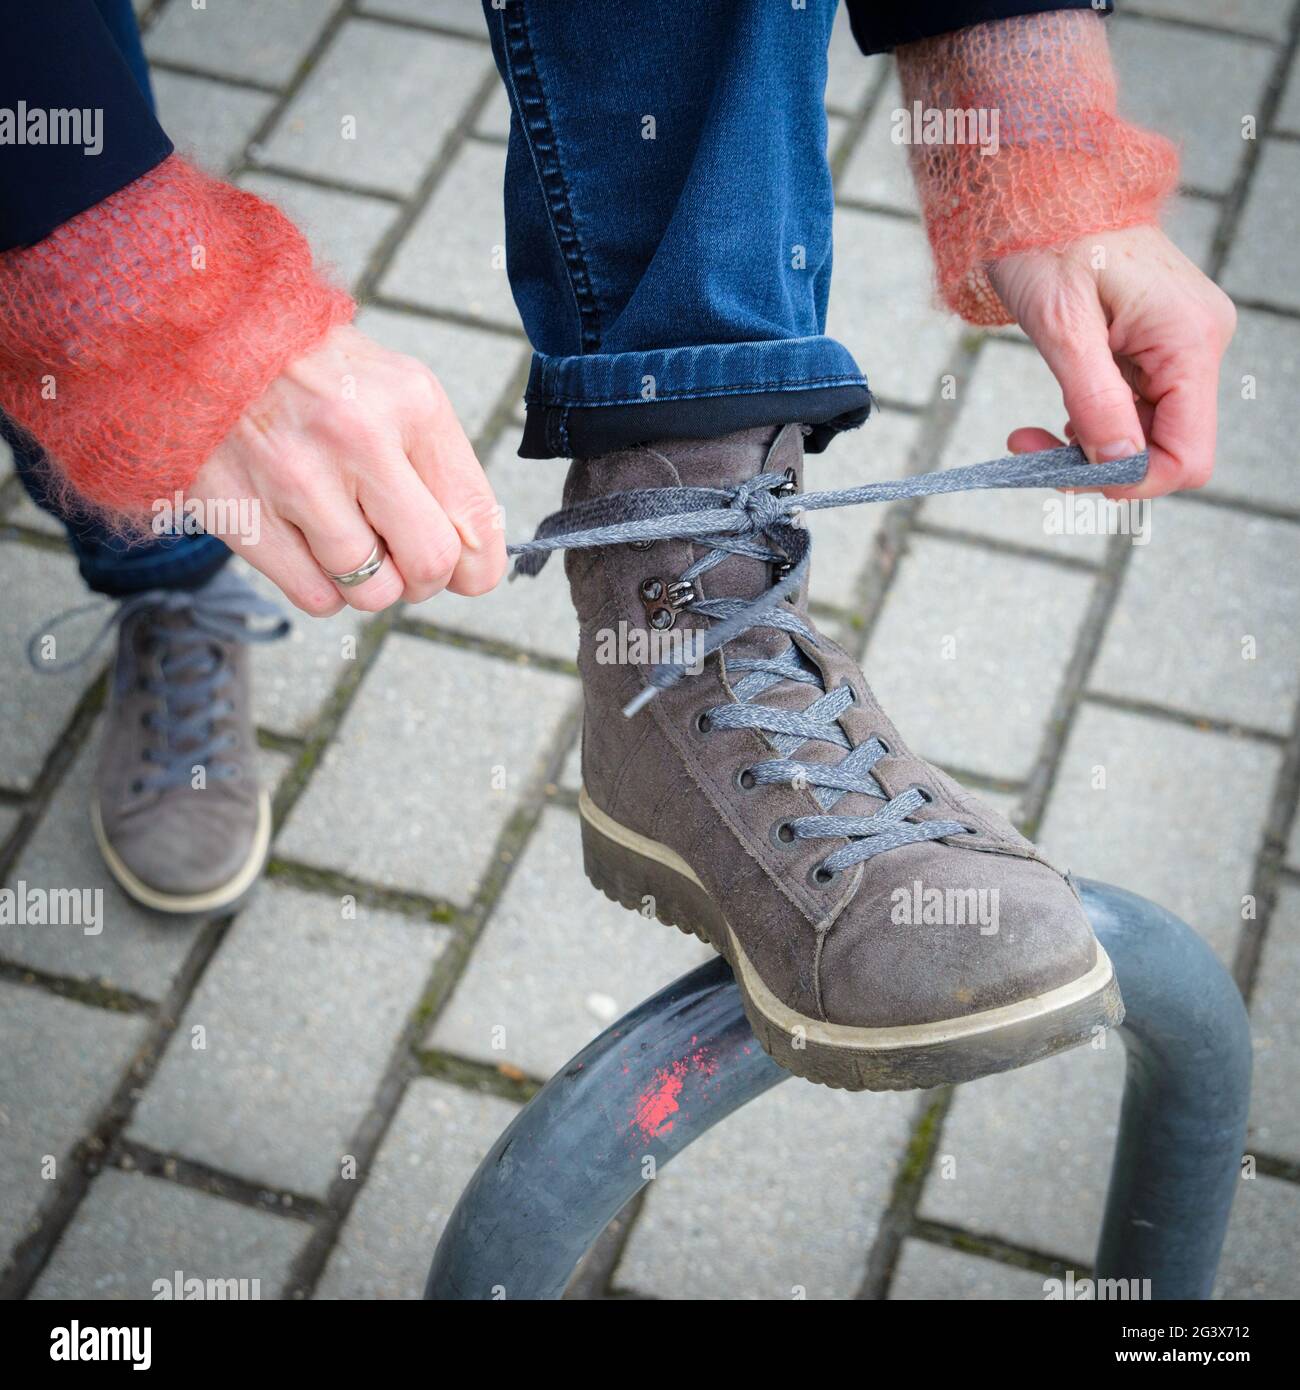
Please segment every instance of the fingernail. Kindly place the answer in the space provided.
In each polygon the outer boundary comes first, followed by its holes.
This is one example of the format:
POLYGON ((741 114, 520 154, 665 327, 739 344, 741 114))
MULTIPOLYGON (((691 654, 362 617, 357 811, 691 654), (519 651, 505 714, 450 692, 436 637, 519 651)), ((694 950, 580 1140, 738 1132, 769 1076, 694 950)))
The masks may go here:
POLYGON ((1091 463, 1114 461, 1133 456, 1141 451, 1141 447, 1130 440, 1126 440, 1105 445, 1095 449, 1085 449, 1085 454, 1091 463))

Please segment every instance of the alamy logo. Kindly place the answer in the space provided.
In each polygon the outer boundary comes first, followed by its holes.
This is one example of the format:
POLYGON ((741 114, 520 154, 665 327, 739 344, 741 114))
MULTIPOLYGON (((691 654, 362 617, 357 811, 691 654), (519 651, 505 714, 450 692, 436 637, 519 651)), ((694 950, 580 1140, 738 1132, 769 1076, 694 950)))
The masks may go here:
POLYGON ((1146 1301, 1152 1298, 1151 1279, 1076 1279, 1074 1270, 1067 1270, 1065 1279, 1049 1278, 1043 1284, 1045 1301, 1146 1301))
POLYGON ((68 1326, 58 1326, 51 1330, 50 1359, 56 1361, 131 1361, 133 1370, 148 1370, 151 1365, 151 1328, 83 1326, 75 1320, 68 1326))
POLYGON ((175 1270, 171 1278, 154 1279, 152 1286, 154 1301, 243 1301, 260 1300, 260 1279, 186 1276, 181 1270, 175 1270))
POLYGON ((997 935, 999 914, 999 892, 997 888, 982 889, 970 888, 965 889, 925 887, 919 879, 898 887, 891 892, 891 921, 896 925, 977 926, 981 935, 997 935))
POLYGON ((705 631, 701 629, 656 630, 630 626, 621 620, 616 628, 602 628, 595 633, 595 661, 603 665, 653 665, 670 664, 684 667, 691 674, 698 674, 702 671, 706 654, 704 648, 705 631))
POLYGON ((151 503, 151 529, 156 536, 207 534, 238 537, 248 545, 256 544, 260 538, 260 498, 210 498, 188 497, 178 490, 170 497, 159 497, 151 503))
POLYGON ((896 108, 891 114, 891 138, 893 143, 903 145, 977 146, 982 157, 997 154, 999 147, 999 112, 997 108, 926 108, 918 99, 909 107, 896 108))
POLYGON ((103 111, 99 108, 54 108, 29 107, 25 101, 19 101, 16 107, 0 107, 0 145, 33 146, 64 145, 82 145, 84 155, 97 157, 103 150, 103 111))
POLYGON ((78 888, 52 889, 29 887, 24 880, 18 880, 13 887, 0 888, 0 926, 53 925, 71 925, 81 927, 86 936, 97 936, 103 931, 103 888, 78 888))

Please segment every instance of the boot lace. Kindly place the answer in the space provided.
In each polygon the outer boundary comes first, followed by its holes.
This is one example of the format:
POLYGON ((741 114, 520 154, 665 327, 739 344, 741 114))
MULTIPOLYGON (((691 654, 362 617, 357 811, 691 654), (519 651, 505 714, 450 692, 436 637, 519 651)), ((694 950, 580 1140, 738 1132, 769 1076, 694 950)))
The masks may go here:
POLYGON ((114 681, 118 695, 136 685, 153 696, 153 707, 144 714, 144 725, 156 738, 142 753, 151 770, 135 779, 131 791, 163 790, 189 782, 196 767, 203 766, 209 778, 227 781, 240 775, 240 765, 219 757, 239 742, 234 730, 219 731, 219 722, 236 709, 228 691, 234 675, 223 643, 262 643, 281 639, 291 626, 274 605, 256 594, 236 576, 223 574, 195 590, 153 589, 120 600, 90 641, 73 658, 55 663, 40 658, 40 646, 57 627, 102 607, 97 603, 75 606, 57 615, 27 642, 29 664, 41 674, 55 674, 84 665, 102 646, 110 633, 135 618, 134 641, 122 642, 114 681), (136 645, 159 657, 152 675, 141 674, 136 645), (270 626, 253 627, 248 619, 273 618, 270 626), (173 621, 178 613, 186 616, 183 623, 173 621))
MULTIPOLYGON (((513 577, 537 575, 553 551, 673 539, 693 542, 705 550, 680 576, 681 609, 709 618, 700 653, 706 657, 753 628, 775 629, 818 647, 824 640, 782 601, 800 591, 809 569, 812 538, 801 520, 808 511, 989 488, 1098 487, 1138 483, 1146 475, 1147 453, 1109 463, 1090 465, 1078 448, 1064 447, 845 489, 797 494, 785 475, 767 471, 731 487, 675 487, 634 490, 594 498, 545 517, 532 540, 507 547, 517 557, 513 577), (744 556, 771 565, 776 578, 754 599, 696 597, 693 583, 730 555, 744 556)), ((779 840, 844 839, 813 871, 815 882, 828 884, 839 872, 903 845, 973 833, 955 820, 908 820, 931 796, 918 786, 890 797, 872 772, 890 750, 876 735, 855 746, 837 720, 857 698, 847 684, 828 691, 817 668, 791 640, 776 656, 727 657, 735 702, 708 709, 697 718, 700 730, 748 728, 762 732, 779 756, 744 771, 743 787, 782 784, 808 787, 822 812, 782 821, 774 830, 779 840), (802 713, 762 703, 759 697, 786 681, 821 691, 802 713), (836 803, 848 792, 859 793, 883 803, 871 816, 831 815, 836 803), (835 763, 798 759, 795 752, 809 743, 831 745, 844 753, 835 763)), ((667 660, 650 668, 646 687, 622 712, 630 718, 662 691, 691 676, 689 666, 667 660)))

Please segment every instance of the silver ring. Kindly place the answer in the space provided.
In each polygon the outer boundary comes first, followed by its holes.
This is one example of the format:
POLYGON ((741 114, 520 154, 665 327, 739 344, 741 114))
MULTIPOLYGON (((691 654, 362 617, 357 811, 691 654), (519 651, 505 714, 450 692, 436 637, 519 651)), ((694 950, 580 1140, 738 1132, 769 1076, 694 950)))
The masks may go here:
POLYGON ((387 555, 387 548, 382 537, 377 537, 375 545, 367 559, 357 569, 341 574, 324 571, 328 578, 341 587, 352 587, 360 584, 374 575, 381 567, 387 555))

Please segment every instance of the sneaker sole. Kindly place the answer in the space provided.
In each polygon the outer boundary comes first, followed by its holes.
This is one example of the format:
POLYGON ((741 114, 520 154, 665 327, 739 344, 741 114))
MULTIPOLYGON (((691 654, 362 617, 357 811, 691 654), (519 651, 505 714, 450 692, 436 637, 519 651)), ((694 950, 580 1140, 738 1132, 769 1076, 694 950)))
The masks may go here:
POLYGON ((123 862, 106 837, 98 804, 91 803, 91 819, 94 836, 101 854, 113 878, 126 894, 141 905, 163 913, 182 915, 216 912, 233 908, 254 885, 260 876, 269 853, 272 820, 269 794, 264 789, 259 792, 258 820, 253 843, 248 859, 226 883, 200 893, 179 895, 163 892, 144 882, 123 862))
POLYGON ((800 1014, 780 1001, 763 982, 725 918, 687 862, 672 849, 620 825, 595 805, 583 788, 579 798, 585 870, 594 886, 628 909, 656 918, 713 946, 731 964, 750 1026, 764 1049, 783 1068, 819 1084, 847 1090, 913 1090, 958 1083, 1021 1066, 1083 1044, 1122 1021, 1124 1010, 1112 964, 1099 944, 1095 966, 1070 983, 1006 1006, 954 1018, 904 1026, 871 1028, 832 1024, 800 1014))

